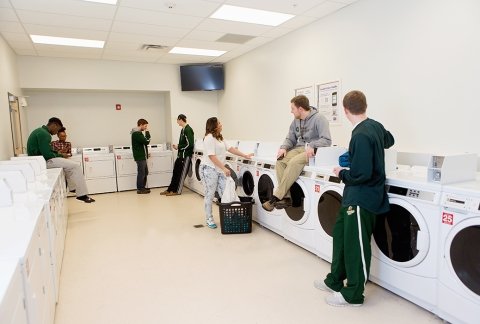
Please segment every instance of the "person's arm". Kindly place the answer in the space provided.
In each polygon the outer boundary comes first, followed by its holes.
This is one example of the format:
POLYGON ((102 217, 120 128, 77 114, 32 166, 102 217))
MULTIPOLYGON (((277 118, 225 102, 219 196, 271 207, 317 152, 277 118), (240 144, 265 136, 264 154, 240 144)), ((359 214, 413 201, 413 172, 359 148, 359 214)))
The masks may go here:
POLYGON ((72 155, 71 150, 71 142, 66 142, 66 147, 65 152, 68 156, 69 157, 73 156, 72 155))
POLYGON ((393 136, 389 131, 385 130, 384 139, 384 148, 388 149, 389 148, 394 145, 395 141, 393 136))
POLYGON ((42 132, 37 135, 37 141, 39 150, 42 156, 47 160, 58 157, 62 157, 62 155, 53 151, 51 147, 51 137, 49 134, 45 133, 42 132))
POLYGON ((138 143, 148 145, 150 142, 150 133, 147 131, 148 136, 148 140, 146 136, 144 136, 142 132, 138 131, 139 132, 134 132, 132 135, 132 140, 138 143))
POLYGON ((146 130, 144 138, 145 138, 146 142, 145 144, 149 144, 150 142, 151 136, 149 131, 147 130, 146 130))
POLYGON ((280 148, 286 151, 287 151, 295 146, 297 142, 297 139, 295 131, 295 121, 293 121, 290 126, 286 137, 283 143, 280 148))
POLYGON ((249 153, 247 154, 240 151, 234 147, 230 147, 228 150, 228 152, 229 152, 236 155, 244 158, 249 159, 254 155, 253 153, 249 153))
POLYGON ((178 149, 182 151, 185 151, 194 145, 194 137, 193 130, 189 127, 185 127, 183 134, 185 142, 184 144, 183 142, 181 146, 179 142, 179 147, 178 149))
POLYGON ((362 134, 359 134, 352 138, 350 157, 351 157, 351 164, 350 169, 343 169, 339 171, 339 177, 345 184, 354 185, 364 183, 371 179, 373 172, 373 166, 372 162, 374 153, 372 145, 368 137, 362 134))
POLYGON ((330 131, 329 124, 328 120, 324 117, 322 116, 318 116, 315 120, 315 125, 314 123, 315 130, 317 133, 318 139, 310 141, 309 146, 311 148, 327 147, 331 146, 332 143, 330 131))

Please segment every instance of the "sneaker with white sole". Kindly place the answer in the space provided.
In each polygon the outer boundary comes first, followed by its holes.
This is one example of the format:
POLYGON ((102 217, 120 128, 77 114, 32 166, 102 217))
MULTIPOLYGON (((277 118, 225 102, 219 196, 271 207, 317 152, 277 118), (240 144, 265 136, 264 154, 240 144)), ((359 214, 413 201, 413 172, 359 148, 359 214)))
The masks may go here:
POLYGON ((207 226, 212 229, 218 228, 217 227, 217 226, 214 221, 213 218, 208 218, 206 222, 207 226))
POLYGON ((315 280, 313 286, 314 284, 314 287, 320 290, 333 293, 335 291, 333 290, 325 284, 323 280, 315 280))
POLYGON ((343 295, 339 292, 333 292, 333 294, 329 296, 326 297, 325 300, 328 305, 339 307, 343 307, 347 306, 358 307, 363 305, 361 304, 355 304, 349 303, 344 299, 343 295))

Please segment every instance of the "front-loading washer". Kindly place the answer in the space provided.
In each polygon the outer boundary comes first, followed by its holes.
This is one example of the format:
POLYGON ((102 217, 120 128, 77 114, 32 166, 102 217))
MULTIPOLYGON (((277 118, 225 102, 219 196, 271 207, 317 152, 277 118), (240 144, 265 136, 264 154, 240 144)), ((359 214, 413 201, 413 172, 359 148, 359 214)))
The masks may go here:
POLYGON ((467 324, 478 323, 480 319, 480 255, 479 251, 480 241, 480 180, 444 186, 441 201, 442 211, 438 221, 440 228, 438 259, 439 270, 438 275, 438 300, 436 314, 451 323, 467 324))
POLYGON ((193 174, 191 183, 191 187, 190 189, 203 196, 204 196, 204 188, 201 175, 200 168, 203 158, 203 139, 195 139, 194 152, 192 163, 193 169, 193 174))
POLYGON ((114 146, 113 151, 115 156, 116 166, 117 186, 117 190, 120 191, 134 190, 137 189, 136 183, 137 179, 138 168, 133 156, 133 152, 130 146, 114 146))
POLYGON ((101 193, 116 192, 117 190, 116 172, 115 165, 115 158, 113 153, 111 153, 108 147, 93 147, 91 148, 84 148, 82 153, 83 157, 84 173, 89 194, 101 193))
POLYGON ((410 171, 396 171, 387 173, 386 186, 390 204, 390 211, 377 216, 376 226, 373 232, 370 280, 428 310, 433 311, 437 303, 438 249, 441 186, 436 183, 427 182, 426 173, 418 173, 410 171))
MULTIPOLYGON (((237 193, 239 197, 254 197, 255 185, 255 160, 251 159, 247 159, 239 157, 237 160, 237 168, 236 173, 238 177, 238 182, 237 193)), ((238 146, 238 150, 245 154, 254 153, 254 156, 257 152, 258 146, 258 142, 250 141, 239 141, 238 146)))

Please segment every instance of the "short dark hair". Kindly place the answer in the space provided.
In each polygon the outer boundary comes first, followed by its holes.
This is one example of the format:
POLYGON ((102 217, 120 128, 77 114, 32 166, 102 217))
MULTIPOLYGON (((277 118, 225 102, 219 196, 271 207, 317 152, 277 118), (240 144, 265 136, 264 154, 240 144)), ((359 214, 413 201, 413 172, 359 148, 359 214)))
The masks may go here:
POLYGON ((302 107, 304 110, 308 111, 310 110, 309 99, 304 95, 300 95, 296 96, 291 99, 291 103, 292 103, 297 107, 302 107))
POLYGON ((58 131, 58 133, 65 132, 66 130, 66 128, 65 127, 61 127, 58 131))
POLYGON ((148 124, 148 121, 142 118, 143 119, 139 119, 137 122, 137 126, 139 126, 143 125, 148 124))
POLYGON ((365 113, 367 108, 367 103, 365 95, 360 91, 356 90, 353 90, 348 93, 344 96, 343 103, 344 108, 348 110, 352 115, 359 115, 365 113))
POLYGON ((186 116, 183 114, 179 114, 177 118, 177 120, 183 120, 181 121, 186 122, 186 116))
POLYGON ((59 118, 53 117, 48 120, 48 124, 46 125, 54 124, 59 125, 57 126, 63 127, 63 124, 59 118))

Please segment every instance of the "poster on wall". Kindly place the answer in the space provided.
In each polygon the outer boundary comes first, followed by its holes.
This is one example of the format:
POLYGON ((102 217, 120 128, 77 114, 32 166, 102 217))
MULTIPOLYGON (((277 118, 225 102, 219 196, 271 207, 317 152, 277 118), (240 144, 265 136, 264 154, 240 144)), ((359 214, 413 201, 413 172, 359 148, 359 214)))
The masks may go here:
POLYGON ((338 98, 341 98, 340 89, 340 81, 334 81, 326 83, 318 84, 315 87, 315 103, 318 108, 319 113, 323 114, 326 117, 330 124, 340 124, 340 111, 338 103, 338 98))
POLYGON ((301 95, 305 95, 309 100, 311 106, 312 105, 314 104, 314 87, 312 86, 308 86, 310 87, 306 87, 295 89, 295 96, 301 95))

